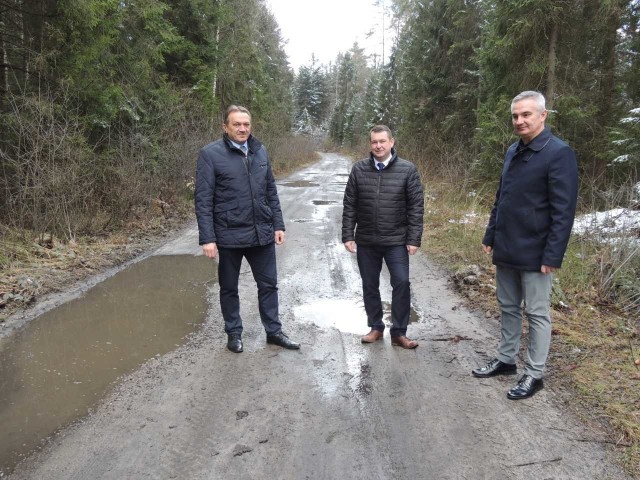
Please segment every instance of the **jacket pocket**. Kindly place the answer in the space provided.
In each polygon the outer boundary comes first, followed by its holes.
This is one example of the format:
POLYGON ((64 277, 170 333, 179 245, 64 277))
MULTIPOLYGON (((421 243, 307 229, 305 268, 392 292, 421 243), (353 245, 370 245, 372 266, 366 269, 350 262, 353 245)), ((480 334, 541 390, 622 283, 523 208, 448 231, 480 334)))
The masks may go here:
POLYGON ((271 207, 265 202, 267 201, 263 201, 259 203, 261 213, 262 221, 269 223, 271 223, 273 219, 273 213, 271 207))
POLYGON ((214 224, 222 225, 226 227, 229 223, 229 212, 234 209, 237 209, 238 205, 237 200, 232 201, 217 203, 214 206, 214 224))

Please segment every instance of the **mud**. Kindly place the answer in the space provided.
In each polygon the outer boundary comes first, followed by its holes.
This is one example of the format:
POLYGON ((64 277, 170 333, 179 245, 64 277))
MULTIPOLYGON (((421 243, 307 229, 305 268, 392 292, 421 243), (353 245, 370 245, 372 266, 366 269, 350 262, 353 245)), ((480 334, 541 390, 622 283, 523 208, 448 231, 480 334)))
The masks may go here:
MULTIPOLYGON (((367 330, 360 310, 361 286, 355 255, 347 253, 340 240, 342 187, 330 183, 346 177, 350 161, 337 155, 326 154, 317 163, 285 180, 318 183, 318 188, 279 188, 287 228, 285 244, 277 248, 281 315, 285 332, 303 345, 300 351, 288 351, 267 344, 258 316, 254 280, 245 264, 239 280, 244 325, 244 352, 236 355, 226 350, 217 290, 212 288, 206 323, 181 346, 149 361, 122 379, 89 416, 58 434, 37 453, 21 463, 11 477, 17 479, 63 478, 68 479, 177 478, 202 479, 371 479, 627 479, 599 434, 581 425, 563 401, 564 396, 552 376, 543 390, 527 401, 513 402, 505 397, 515 378, 474 379, 469 371, 492 356, 498 337, 498 323, 466 309, 461 299, 448 287, 447 276, 421 252, 411 258, 412 303, 416 321, 409 326, 408 335, 421 343, 414 351, 391 346, 388 335, 375 344, 362 345, 359 334, 367 330)), ((164 253, 193 249, 198 237, 194 228, 165 248, 164 253)), ((383 268, 382 297, 386 303, 391 299, 387 273, 383 268)), ((560 368, 552 358, 549 369, 560 368)))

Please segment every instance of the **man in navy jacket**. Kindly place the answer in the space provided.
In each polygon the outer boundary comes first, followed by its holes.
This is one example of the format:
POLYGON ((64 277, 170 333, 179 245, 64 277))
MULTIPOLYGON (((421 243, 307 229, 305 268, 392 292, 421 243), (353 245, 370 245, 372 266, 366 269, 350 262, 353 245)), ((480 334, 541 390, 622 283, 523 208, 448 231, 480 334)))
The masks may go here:
POLYGON ((278 309, 277 280, 275 245, 284 243, 285 228, 273 174, 266 149, 251 133, 251 117, 249 111, 243 107, 232 105, 226 110, 223 126, 224 134, 222 138, 202 148, 198 158, 196 176, 195 207, 199 231, 199 241, 205 255, 212 259, 219 256, 218 271, 221 309, 228 337, 227 348, 237 354, 243 351, 241 335, 243 330, 239 304, 238 281, 243 256, 248 261, 258 288, 259 313, 267 335, 267 343, 275 344, 288 349, 299 349, 299 344, 292 341, 282 332, 278 309))
POLYGON ((544 97, 539 92, 525 91, 515 97, 511 103, 512 122, 519 141, 510 146, 505 156, 500 183, 482 245, 484 253, 493 253, 493 262, 496 266, 497 297, 501 310, 501 337, 497 356, 485 366, 472 371, 474 376, 482 378, 505 374, 515 374, 522 326, 522 304, 529 324, 529 341, 524 374, 515 387, 508 391, 507 397, 515 400, 529 397, 543 387, 543 372, 548 354, 551 337, 550 300, 553 272, 560 268, 568 244, 576 209, 578 185, 577 161, 574 152, 566 143, 554 136, 544 123, 547 116, 544 97))

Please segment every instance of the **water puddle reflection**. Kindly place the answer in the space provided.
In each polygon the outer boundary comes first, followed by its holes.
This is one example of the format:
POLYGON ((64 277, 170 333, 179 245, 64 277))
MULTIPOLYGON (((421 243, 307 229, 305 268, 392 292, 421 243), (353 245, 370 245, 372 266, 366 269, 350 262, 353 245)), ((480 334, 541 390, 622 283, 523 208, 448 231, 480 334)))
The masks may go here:
MULTIPOLYGON (((363 335, 369 332, 364 304, 362 301, 334 299, 323 299, 315 302, 301 305, 294 307, 294 314, 297 319, 303 322, 312 323, 321 328, 335 328, 344 333, 352 333, 358 335, 363 335)), ((391 327, 391 303, 383 301, 383 321, 388 329, 391 327)), ((419 322, 422 316, 411 306, 409 323, 419 322)))
POLYGON ((208 306, 206 296, 207 284, 216 276, 213 264, 204 257, 185 256, 154 256, 133 265, 89 290, 85 295, 48 312, 33 321, 13 337, 0 341, 0 475, 8 473, 20 459, 56 430, 85 415, 104 395, 119 376, 131 371, 150 358, 164 354, 182 344, 186 336, 204 322, 208 306))
POLYGON ((320 185, 317 183, 306 180, 300 180, 298 181, 294 181, 281 183, 279 184, 280 186, 291 187, 315 187, 320 185))
POLYGON ((345 333, 362 334, 366 334, 369 330, 363 303, 359 303, 352 300, 323 299, 316 302, 301 305, 294 307, 294 316, 299 320, 307 323, 311 323, 323 328, 335 328, 345 333))

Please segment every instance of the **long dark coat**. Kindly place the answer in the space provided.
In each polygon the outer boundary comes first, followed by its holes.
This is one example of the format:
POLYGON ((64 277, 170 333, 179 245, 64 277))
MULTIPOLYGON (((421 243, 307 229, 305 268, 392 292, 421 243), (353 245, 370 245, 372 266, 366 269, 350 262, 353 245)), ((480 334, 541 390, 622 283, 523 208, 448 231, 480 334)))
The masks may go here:
POLYGON ((511 145, 506 153, 499 187, 482 244, 493 247, 493 264, 525 271, 540 271, 542 265, 560 268, 567 247, 575 215, 578 189, 577 161, 573 150, 563 141, 552 135, 548 126, 526 146, 521 140, 511 145))

